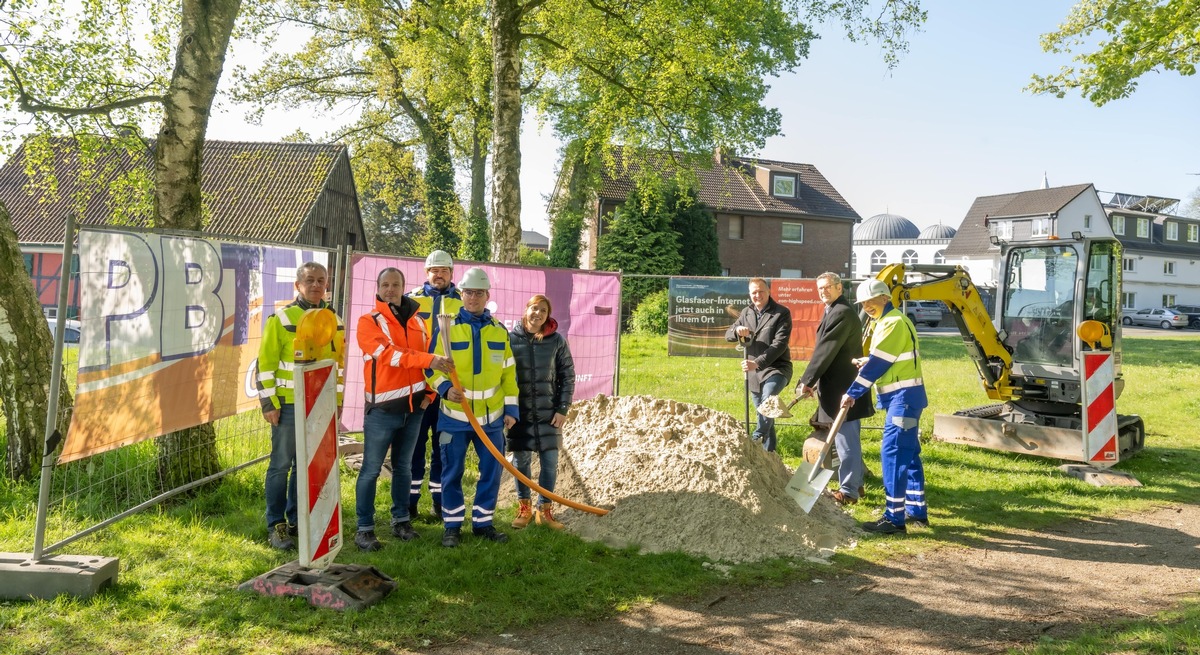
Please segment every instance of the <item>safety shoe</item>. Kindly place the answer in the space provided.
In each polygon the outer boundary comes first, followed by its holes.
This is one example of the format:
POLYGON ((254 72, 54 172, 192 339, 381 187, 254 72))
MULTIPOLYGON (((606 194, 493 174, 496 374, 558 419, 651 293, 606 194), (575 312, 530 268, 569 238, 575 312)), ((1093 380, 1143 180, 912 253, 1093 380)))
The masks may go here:
POLYGON ((906 525, 896 525, 886 518, 882 518, 878 520, 879 521, 863 523, 861 527, 865 531, 869 533, 882 534, 906 534, 907 530, 906 525))
POLYGON ((506 543, 509 539, 508 535, 505 534, 498 531, 492 526, 489 526, 477 529, 473 529, 473 533, 476 537, 497 543, 506 543))
POLYGON ((396 522, 392 524, 392 534, 405 542, 420 538, 420 534, 416 532, 412 525, 411 521, 396 522))
POLYGON ((373 530, 357 531, 354 538, 355 545, 362 551, 371 552, 381 550, 383 546, 381 542, 377 539, 373 530))
POLYGON ((850 497, 838 489, 828 494, 831 499, 839 506, 844 506, 857 504, 859 499, 854 497, 850 497))
POLYGON ((906 525, 910 525, 917 528, 929 529, 930 525, 928 518, 918 518, 911 515, 906 515, 906 525))
POLYGON ((519 499, 518 512, 512 523, 513 529, 522 529, 528 526, 533 517, 533 512, 530 499, 519 499))
POLYGON ((555 519, 553 515, 552 505, 548 503, 541 506, 536 513, 535 517, 538 525, 545 525, 554 530, 564 530, 564 525, 555 519))
POLYGON ((442 546, 448 548, 458 547, 460 543, 461 537, 460 528, 451 528, 447 527, 444 531, 441 542, 442 546))
POLYGON ((298 536, 298 525, 296 524, 289 523, 287 527, 287 535, 294 537, 298 536))
POLYGON ((286 523, 277 523, 269 530, 269 543, 271 547, 281 550, 294 550, 296 546, 295 542, 288 533, 288 528, 286 523))

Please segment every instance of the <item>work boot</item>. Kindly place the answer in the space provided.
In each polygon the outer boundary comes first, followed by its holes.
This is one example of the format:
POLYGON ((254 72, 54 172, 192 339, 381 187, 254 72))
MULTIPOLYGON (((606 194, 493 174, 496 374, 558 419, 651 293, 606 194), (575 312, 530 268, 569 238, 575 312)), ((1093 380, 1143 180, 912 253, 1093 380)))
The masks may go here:
POLYGON ((447 527, 444 531, 441 542, 443 547, 450 548, 458 547, 460 543, 461 537, 460 528, 456 527, 453 528, 447 527))
POLYGON ((530 499, 519 499, 518 512, 512 523, 513 529, 522 529, 528 526, 533 517, 533 513, 530 499))
POLYGON ((865 531, 869 533, 882 534, 906 534, 907 530, 905 525, 896 525, 886 518, 882 518, 878 520, 879 521, 863 523, 861 527, 865 531))
POLYGON ((362 551, 371 552, 377 551, 382 549, 383 545, 377 538, 373 530, 357 531, 354 538, 355 545, 362 551))
POLYGON ((412 525, 411 521, 396 522, 392 524, 392 534, 405 542, 420 538, 420 534, 416 532, 412 525))
POLYGON ((296 546, 295 542, 288 533, 288 527, 286 523, 277 523, 269 530, 269 543, 271 547, 281 550, 294 550, 296 546))
POLYGON ((298 525, 296 524, 289 523, 287 527, 287 533, 289 536, 296 537, 298 536, 298 525))
POLYGON ((540 525, 545 525, 554 530, 564 530, 564 525, 555 519, 553 515, 552 504, 546 503, 539 508, 536 514, 536 522, 540 525))
POLYGON ((839 490, 830 493, 829 495, 837 505, 842 506, 852 505, 858 503, 858 498, 851 497, 839 490))
POLYGON ((507 535, 498 531, 492 526, 489 526, 477 529, 473 529, 473 533, 476 537, 497 543, 505 543, 510 539, 507 535))
POLYGON ((928 529, 930 525, 928 518, 918 518, 912 515, 906 515, 906 525, 911 525, 919 528, 928 529))
POLYGON ((442 509, 441 503, 437 501, 433 501, 433 511, 432 518, 433 522, 438 523, 443 522, 442 509))

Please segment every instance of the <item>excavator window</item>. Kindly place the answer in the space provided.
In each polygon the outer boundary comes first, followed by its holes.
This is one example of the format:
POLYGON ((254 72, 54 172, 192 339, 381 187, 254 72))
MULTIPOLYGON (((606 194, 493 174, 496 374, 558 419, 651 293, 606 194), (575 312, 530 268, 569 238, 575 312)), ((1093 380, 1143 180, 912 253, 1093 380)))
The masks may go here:
POLYGON ((1078 253, 1069 245, 1017 247, 1010 251, 1008 260, 1009 282, 1001 314, 1001 325, 1007 335, 1005 343, 1013 352, 1014 362, 1069 367, 1074 364, 1073 329, 1075 322, 1075 283, 1079 261, 1078 253))

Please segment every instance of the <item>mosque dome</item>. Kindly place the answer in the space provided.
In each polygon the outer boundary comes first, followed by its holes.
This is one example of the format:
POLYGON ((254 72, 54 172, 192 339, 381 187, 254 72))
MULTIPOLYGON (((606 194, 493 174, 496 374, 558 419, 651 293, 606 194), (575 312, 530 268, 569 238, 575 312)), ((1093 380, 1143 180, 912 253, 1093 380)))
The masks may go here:
POLYGON ((927 227, 921 231, 918 238, 923 239, 949 239, 954 237, 956 233, 956 229, 950 226, 942 224, 938 224, 927 227))
POLYGON ((870 217, 857 226, 853 236, 855 240, 906 239, 913 239, 918 238, 920 231, 917 226, 903 216, 884 213, 870 217))

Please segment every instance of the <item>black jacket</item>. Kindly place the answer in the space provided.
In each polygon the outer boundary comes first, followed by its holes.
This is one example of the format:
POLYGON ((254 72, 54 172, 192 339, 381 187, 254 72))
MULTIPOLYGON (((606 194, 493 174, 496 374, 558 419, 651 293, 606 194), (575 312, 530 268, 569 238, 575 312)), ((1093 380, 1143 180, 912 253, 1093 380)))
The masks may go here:
MULTIPOLYGON (((817 389, 819 396, 818 422, 830 425, 839 410, 842 397, 858 375, 858 368, 851 362, 855 358, 863 356, 862 327, 858 314, 843 295, 831 304, 817 327, 815 345, 808 365, 798 382, 817 389)), ((847 420, 855 420, 865 418, 875 414, 869 390, 866 397, 855 402, 848 413, 847 420)))
POLYGON ((782 374, 785 378, 782 386, 787 386, 791 379, 793 367, 790 358, 789 342, 792 328, 791 314, 788 309, 769 298, 761 313, 761 317, 757 317, 752 305, 747 306, 741 313, 736 321, 727 329, 726 336, 727 341, 739 341, 735 331, 738 326, 747 326, 751 333, 751 341, 747 346, 746 357, 755 361, 758 367, 749 377, 750 391, 757 393, 761 388, 762 381, 775 374, 782 374))
POLYGON ((557 331, 557 322, 550 318, 543 330, 543 339, 537 340, 525 330, 521 321, 510 332, 510 341, 517 371, 519 418, 507 434, 508 451, 544 451, 558 449, 561 445, 561 435, 559 429, 552 426, 551 421, 555 413, 566 415, 572 402, 575 384, 575 375, 573 361, 566 339, 557 331))

